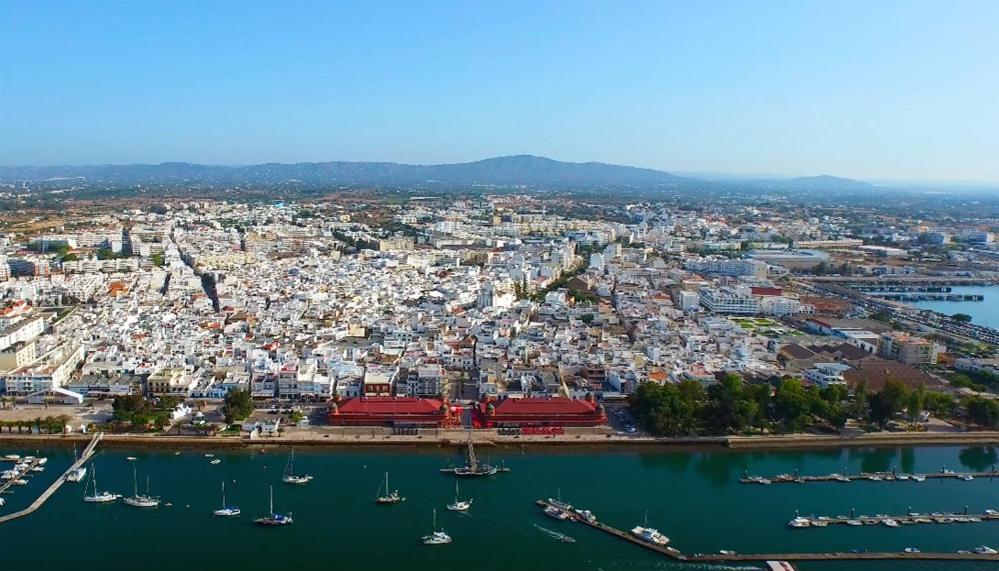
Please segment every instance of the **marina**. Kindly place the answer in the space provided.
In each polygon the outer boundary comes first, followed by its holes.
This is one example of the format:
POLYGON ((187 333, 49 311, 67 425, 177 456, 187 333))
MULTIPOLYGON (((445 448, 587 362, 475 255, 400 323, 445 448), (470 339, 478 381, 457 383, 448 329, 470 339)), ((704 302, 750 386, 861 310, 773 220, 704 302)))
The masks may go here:
POLYGON ((835 525, 863 526, 878 525, 894 528, 917 524, 964 524, 994 521, 999 522, 999 511, 992 509, 987 509, 984 513, 978 514, 970 513, 966 510, 960 513, 948 512, 933 512, 929 513, 909 512, 903 515, 887 515, 881 514, 873 516, 863 515, 857 515, 856 510, 852 510, 849 516, 840 515, 832 517, 828 516, 817 516, 802 517, 797 515, 788 522, 788 526, 795 529, 820 528, 835 525))
MULTIPOLYGON (((0 516, 0 525, 30 514, 38 509, 67 481, 69 476, 77 472, 90 459, 97 447, 102 437, 102 433, 96 433, 89 444, 84 450, 83 454, 79 456, 64 474, 58 478, 34 501, 26 508, 16 512, 2 516, 0 516)), ((42 460, 37 458, 32 466, 37 466, 42 460)), ((7 489, 3 488, 0 492, 1 493, 7 489)))
MULTIPOLYGON (((850 552, 792 553, 744 554, 726 550, 717 554, 686 554, 673 547, 658 542, 644 540, 635 534, 626 532, 601 522, 594 517, 584 517, 567 510, 570 515, 564 520, 581 524, 658 553, 674 560, 687 562, 718 563, 746 561, 824 561, 847 560, 863 561, 876 560, 923 560, 946 561, 999 561, 999 553, 991 552, 991 548, 981 549, 982 552, 968 551, 949 553, 912 551, 890 552, 868 552, 864 551, 850 552)), ((546 510, 554 506, 547 500, 537 500, 536 504, 546 510)))
POLYGON ((801 475, 796 471, 791 474, 785 473, 772 476, 754 476, 747 473, 739 479, 739 483, 764 485, 777 484, 800 484, 822 482, 836 482, 840 483, 861 482, 907 482, 916 483, 923 482, 929 479, 950 479, 964 481, 972 481, 978 479, 987 479, 992 480, 999 477, 999 473, 993 465, 992 470, 976 472, 957 472, 943 467, 939 472, 921 473, 902 473, 894 471, 865 472, 850 474, 845 470, 840 473, 834 473, 823 475, 801 475))

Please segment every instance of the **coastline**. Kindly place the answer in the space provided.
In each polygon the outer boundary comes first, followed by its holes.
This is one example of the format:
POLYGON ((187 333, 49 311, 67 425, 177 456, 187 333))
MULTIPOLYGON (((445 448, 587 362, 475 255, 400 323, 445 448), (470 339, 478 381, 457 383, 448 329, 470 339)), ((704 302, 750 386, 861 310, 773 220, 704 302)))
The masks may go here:
MULTIPOLYGON (((676 452, 780 450, 800 450, 851 447, 898 446, 999 445, 999 431, 957 433, 870 433, 854 436, 797 434, 793 435, 663 438, 594 435, 530 436, 500 436, 493 434, 475 434, 472 441, 479 446, 502 448, 543 448, 549 451, 588 449, 605 452, 615 449, 647 448, 653 450, 676 452)), ((464 447, 468 441, 466 433, 457 430, 456 433, 430 436, 396 435, 349 435, 295 434, 266 438, 179 436, 123 434, 104 434, 101 444, 106 448, 122 448, 176 449, 181 448, 227 449, 232 450, 291 446, 334 450, 389 447, 426 449, 464 447)), ((89 442, 91 434, 31 434, 1 433, 0 447, 77 446, 89 442)))

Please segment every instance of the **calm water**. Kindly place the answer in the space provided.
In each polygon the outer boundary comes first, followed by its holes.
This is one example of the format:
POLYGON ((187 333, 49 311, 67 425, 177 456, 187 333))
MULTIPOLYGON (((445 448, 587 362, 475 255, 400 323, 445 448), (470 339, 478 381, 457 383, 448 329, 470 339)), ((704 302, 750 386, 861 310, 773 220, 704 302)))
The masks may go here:
POLYGON ((963 313, 970 315, 973 323, 994 328, 999 328, 999 286, 982 287, 962 286, 952 286, 952 293, 961 294, 979 294, 984 296, 984 302, 964 302, 930 301, 915 302, 910 304, 919 308, 933 310, 948 315, 963 313))
MULTIPOLYGON (((121 504, 91 505, 81 501, 83 485, 67 483, 39 512, 0 527, 0 568, 4 571, 140 569, 151 571, 185 569, 264 569, 437 570, 445 566, 461 566, 483 571, 538 570, 546 571, 755 568, 676 563, 598 532, 544 518, 532 502, 561 490, 562 498, 593 510, 602 520, 623 529, 640 523, 646 509, 650 523, 672 538, 674 545, 687 552, 710 552, 723 549, 751 552, 846 550, 853 548, 900 551, 907 546, 950 551, 989 544, 999 548, 999 522, 916 526, 894 529, 877 527, 789 530, 785 524, 797 508, 802 514, 846 515, 852 507, 865 514, 963 510, 966 505, 974 512, 999 507, 999 480, 749 486, 736 483, 745 470, 763 475, 798 470, 808 474, 864 470, 937 471, 942 467, 983 471, 998 461, 996 448, 928 447, 807 452, 710 453, 506 451, 493 454, 493 461, 504 460, 513 471, 488 480, 462 480, 462 494, 475 497, 470 514, 452 514, 443 507, 453 497, 454 479, 437 471, 450 459, 460 460, 460 456, 428 451, 296 451, 296 470, 317 476, 311 484, 299 488, 278 481, 286 460, 284 451, 218 453, 223 462, 213 467, 201 452, 181 452, 101 450, 95 458, 101 488, 130 494, 133 463, 138 469, 141 488, 148 473, 153 491, 174 505, 146 511, 121 504), (257 528, 250 520, 266 512, 268 483, 274 482, 277 509, 294 512, 295 525, 285 528, 257 528), (393 507, 372 504, 385 470, 409 501, 393 507), (438 523, 455 538, 452 546, 421 546, 418 538, 429 530, 432 507, 438 508, 438 523), (242 507, 243 517, 219 520, 209 514, 219 503, 220 480, 226 480, 229 502, 242 507), (535 529, 535 523, 576 536, 576 544, 564 544, 535 529)), ((801 565, 803 570, 996 570, 995 564, 845 562, 801 565)), ((29 503, 73 457, 70 450, 41 450, 50 457, 49 469, 8 497, 7 512, 29 503)))

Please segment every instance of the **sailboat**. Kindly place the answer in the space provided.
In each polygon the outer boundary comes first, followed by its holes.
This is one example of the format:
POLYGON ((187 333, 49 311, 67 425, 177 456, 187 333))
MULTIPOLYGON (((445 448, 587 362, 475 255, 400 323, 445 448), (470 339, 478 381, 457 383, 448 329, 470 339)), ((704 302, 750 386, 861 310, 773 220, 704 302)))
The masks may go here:
POLYGON ((88 495, 89 484, 85 491, 83 498, 84 501, 90 503, 105 503, 114 502, 122 496, 107 491, 99 492, 98 489, 96 479, 96 466, 94 466, 90 480, 93 486, 93 493, 88 495))
POLYGON ((227 506, 226 503, 225 489, 224 480, 222 482, 222 499, 221 508, 213 511, 213 516, 232 517, 237 516, 241 514, 240 508, 233 506, 227 506))
MULTIPOLYGON (((79 482, 83 480, 87 474, 87 470, 86 466, 82 466, 68 473, 65 481, 72 482, 79 482)), ((74 447, 74 463, 79 459, 77 453, 76 449, 74 447)))
POLYGON ((297 484, 305 484, 309 482, 314 478, 310 475, 298 475, 294 474, 294 449, 292 448, 290 457, 283 476, 282 477, 282 481, 286 483, 297 484))
MULTIPOLYGON (((386 471, 384 485, 385 495, 378 495, 375 500, 376 503, 381 504, 394 504, 405 501, 405 497, 402 497, 397 490, 389 490, 388 472, 386 471)), ((379 494, 383 488, 379 486, 379 494)))
POLYGON ((454 502, 447 505, 447 509, 451 511, 463 512, 469 510, 472 504, 473 499, 471 498, 467 500, 460 500, 459 491, 457 480, 455 483, 455 498, 454 502))
POLYGON ((287 515, 274 512, 273 501, 273 486, 270 486, 270 512, 268 516, 255 519, 254 523, 264 526, 278 526, 289 525, 293 523, 292 515, 289 511, 287 515))
POLYGON ((433 523, 431 533, 422 537, 423 544, 428 545, 436 545, 449 544, 452 542, 452 538, 442 529, 440 530, 436 530, 436 508, 433 511, 433 523))
POLYGON ((133 465, 133 472, 134 492, 133 496, 124 498, 124 502, 130 506, 139 507, 157 507, 160 503, 160 498, 149 495, 149 479, 147 475, 147 488, 145 496, 138 493, 137 482, 137 471, 133 465))

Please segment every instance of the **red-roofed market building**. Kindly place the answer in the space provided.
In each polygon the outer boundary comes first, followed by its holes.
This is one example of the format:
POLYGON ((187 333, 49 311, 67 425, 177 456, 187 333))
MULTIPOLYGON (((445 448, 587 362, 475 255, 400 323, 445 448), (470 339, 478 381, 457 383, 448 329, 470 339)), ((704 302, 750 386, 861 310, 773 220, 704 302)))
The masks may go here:
POLYGON ((554 398, 509 398, 497 401, 488 401, 480 403, 475 410, 473 420, 474 426, 480 428, 538 426, 576 427, 591 427, 606 424, 607 417, 602 405, 598 404, 590 397, 584 400, 558 397, 554 398))
POLYGON ((446 401, 406 397, 367 397, 352 399, 330 405, 327 415, 327 424, 334 426, 397 426, 446 427, 460 424, 461 416, 461 407, 451 407, 446 401))

